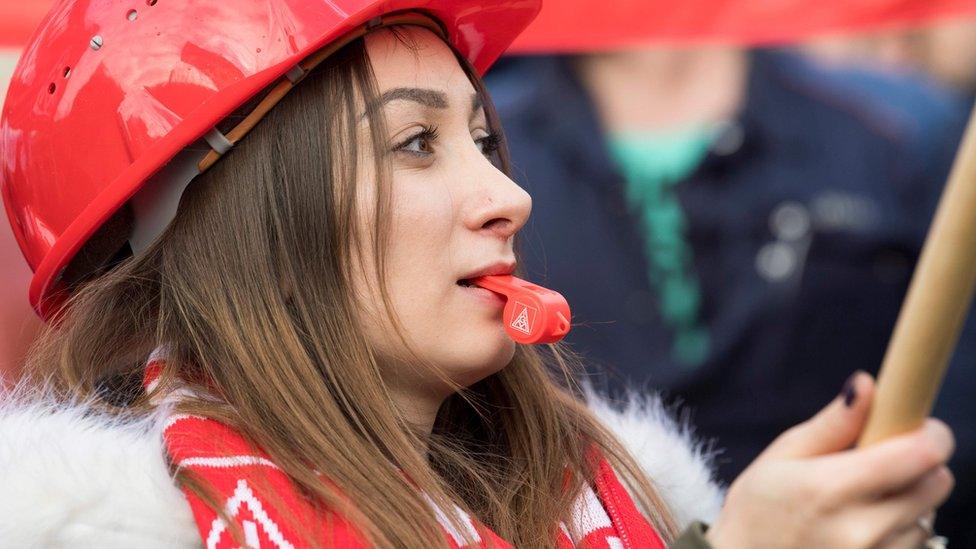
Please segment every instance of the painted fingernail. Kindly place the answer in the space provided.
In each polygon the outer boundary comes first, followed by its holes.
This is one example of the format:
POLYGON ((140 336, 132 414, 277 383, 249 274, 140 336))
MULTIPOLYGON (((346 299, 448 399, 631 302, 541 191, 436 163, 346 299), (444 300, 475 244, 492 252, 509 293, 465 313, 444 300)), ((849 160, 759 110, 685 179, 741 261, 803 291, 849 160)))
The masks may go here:
POLYGON ((857 376, 857 371, 846 380, 843 386, 841 393, 845 406, 849 408, 853 405, 857 397, 857 392, 855 388, 855 380, 857 376))

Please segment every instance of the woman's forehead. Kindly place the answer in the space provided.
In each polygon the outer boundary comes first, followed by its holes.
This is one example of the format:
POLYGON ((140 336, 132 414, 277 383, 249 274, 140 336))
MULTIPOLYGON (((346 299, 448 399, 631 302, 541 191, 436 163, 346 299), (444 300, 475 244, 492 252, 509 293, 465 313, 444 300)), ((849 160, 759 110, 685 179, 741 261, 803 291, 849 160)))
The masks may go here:
POLYGON ((381 95, 391 90, 402 88, 414 88, 438 91, 446 96, 451 107, 459 107, 467 109, 475 90, 452 51, 444 41, 430 30, 419 27, 405 26, 392 29, 382 29, 366 36, 366 48, 376 80, 378 91, 381 95))

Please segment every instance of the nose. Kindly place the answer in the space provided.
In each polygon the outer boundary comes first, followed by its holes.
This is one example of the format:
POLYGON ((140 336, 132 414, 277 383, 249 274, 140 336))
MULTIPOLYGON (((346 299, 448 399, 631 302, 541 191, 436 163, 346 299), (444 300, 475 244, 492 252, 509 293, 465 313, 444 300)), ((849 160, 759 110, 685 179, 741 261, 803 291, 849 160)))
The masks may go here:
POLYGON ((507 240, 517 233, 526 223, 531 212, 532 202, 530 195, 490 162, 482 156, 477 179, 476 191, 470 202, 471 206, 465 218, 465 224, 471 230, 494 236, 503 240, 507 240))

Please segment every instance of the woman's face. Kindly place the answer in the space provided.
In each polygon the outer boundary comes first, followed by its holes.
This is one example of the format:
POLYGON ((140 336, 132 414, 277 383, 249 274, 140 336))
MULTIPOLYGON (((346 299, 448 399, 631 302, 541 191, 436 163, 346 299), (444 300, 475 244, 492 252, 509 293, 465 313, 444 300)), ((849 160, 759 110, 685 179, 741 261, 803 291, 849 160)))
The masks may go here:
MULTIPOLYGON (((386 153, 391 167, 389 238, 384 254, 390 302, 408 346, 422 360, 434 364, 454 382, 467 386, 501 369, 512 359, 515 344, 506 336, 501 320, 504 300, 489 291, 466 285, 465 280, 486 274, 509 274, 516 268, 512 239, 528 218, 532 204, 529 195, 493 165, 489 157, 498 145, 498 136, 491 133, 478 95, 451 51, 434 33, 415 27, 398 28, 398 37, 388 30, 371 33, 365 42, 376 80, 381 107, 387 122, 386 153)), ((388 384, 396 391, 442 391, 447 388, 435 374, 416 365, 386 312, 369 259, 373 250, 364 250, 367 268, 357 289, 363 300, 368 337, 383 359, 388 384)), ((369 157, 360 171, 361 204, 368 205, 361 218, 368 232, 372 226, 377 180, 369 157)), ((369 143, 368 119, 360 127, 360 143, 369 143)))

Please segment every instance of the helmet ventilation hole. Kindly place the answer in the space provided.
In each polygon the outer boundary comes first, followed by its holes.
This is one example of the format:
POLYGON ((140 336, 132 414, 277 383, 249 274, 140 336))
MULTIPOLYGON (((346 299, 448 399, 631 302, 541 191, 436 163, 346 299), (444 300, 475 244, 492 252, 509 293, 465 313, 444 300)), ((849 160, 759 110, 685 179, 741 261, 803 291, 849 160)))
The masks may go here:
POLYGON ((52 83, 49 84, 48 89, 48 93, 53 95, 55 93, 56 89, 56 84, 52 82, 52 83))
POLYGON ((71 67, 65 67, 63 71, 63 76, 64 78, 68 78, 70 76, 71 72, 71 67))
POLYGON ((157 1, 158 0, 146 0, 146 4, 151 7, 152 6, 156 5, 157 1))
POLYGON ((138 18, 138 14, 137 10, 133 9, 128 11, 127 16, 126 16, 129 21, 134 21, 138 18))

